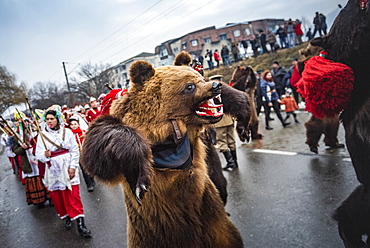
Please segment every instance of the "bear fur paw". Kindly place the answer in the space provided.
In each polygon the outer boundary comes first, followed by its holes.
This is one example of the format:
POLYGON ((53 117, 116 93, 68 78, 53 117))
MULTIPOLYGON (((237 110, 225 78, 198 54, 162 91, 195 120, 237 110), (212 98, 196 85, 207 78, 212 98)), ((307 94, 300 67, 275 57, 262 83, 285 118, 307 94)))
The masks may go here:
POLYGON ((116 184, 122 182, 122 174, 129 185, 138 203, 141 204, 141 200, 149 188, 153 171, 152 164, 152 155, 150 142, 145 138, 134 128, 122 123, 120 119, 107 115, 100 117, 94 122, 90 126, 88 131, 85 135, 80 161, 83 168, 90 174, 95 176, 102 181, 109 184, 116 184))

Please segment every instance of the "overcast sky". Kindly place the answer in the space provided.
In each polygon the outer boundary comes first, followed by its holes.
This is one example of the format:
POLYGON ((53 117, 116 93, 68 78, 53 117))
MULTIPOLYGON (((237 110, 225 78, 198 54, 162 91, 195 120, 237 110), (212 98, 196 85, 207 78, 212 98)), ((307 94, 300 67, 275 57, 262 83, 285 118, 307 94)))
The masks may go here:
POLYGON ((161 43, 193 31, 210 26, 222 27, 227 23, 248 21, 267 18, 301 19, 306 17, 311 23, 316 11, 328 15, 334 12, 339 12, 338 4, 346 5, 347 0, 307 0, 303 1, 291 0, 240 0, 236 1, 224 0, 83 0, 0 0, 0 64, 16 75, 18 82, 26 82, 30 88, 35 82, 56 82, 65 83, 62 61, 66 62, 67 70, 72 78, 78 65, 89 62, 96 63, 108 63, 114 65, 142 52, 154 52, 154 48, 161 43))

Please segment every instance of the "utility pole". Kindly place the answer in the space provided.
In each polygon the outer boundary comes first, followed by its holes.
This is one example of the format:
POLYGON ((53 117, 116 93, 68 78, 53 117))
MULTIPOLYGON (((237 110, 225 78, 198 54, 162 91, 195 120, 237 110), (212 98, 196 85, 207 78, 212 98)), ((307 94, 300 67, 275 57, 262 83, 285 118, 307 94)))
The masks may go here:
POLYGON ((68 105, 71 106, 72 104, 72 97, 71 93, 70 86, 67 73, 66 71, 65 62, 62 62, 62 64, 63 66, 66 79, 68 90, 69 99, 67 100, 69 100, 68 105))
POLYGON ((68 76, 66 71, 65 62, 62 62, 62 64, 63 66, 66 79, 68 90, 69 94, 70 92, 71 94, 70 87, 68 79, 68 76))

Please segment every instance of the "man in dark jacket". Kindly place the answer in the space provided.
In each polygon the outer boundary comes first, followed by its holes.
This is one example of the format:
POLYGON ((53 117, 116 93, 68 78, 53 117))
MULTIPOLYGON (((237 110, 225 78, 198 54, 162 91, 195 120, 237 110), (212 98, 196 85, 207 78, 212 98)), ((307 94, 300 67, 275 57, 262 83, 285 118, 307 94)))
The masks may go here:
POLYGON ((229 52, 229 50, 227 46, 226 45, 222 45, 221 54, 221 55, 223 62, 224 66, 231 65, 230 57, 229 52))
POLYGON ((269 52, 266 46, 267 42, 266 36, 265 32, 262 29, 258 32, 260 32, 260 41, 261 47, 262 49, 261 54, 268 53, 269 53, 269 52))
POLYGON ((314 27, 313 38, 314 38, 317 31, 319 32, 319 36, 322 36, 321 23, 320 17, 318 12, 317 11, 313 20, 314 27))
POLYGON ((287 39, 287 35, 284 28, 280 25, 279 26, 279 27, 276 32, 276 36, 277 35, 279 36, 280 44, 282 49, 284 48, 288 48, 287 39))
POLYGON ((253 51, 253 57, 256 58, 257 58, 259 54, 258 50, 259 46, 257 38, 254 36, 252 36, 249 41, 251 45, 251 47, 253 51))
POLYGON ((274 61, 272 66, 273 68, 272 72, 274 81, 275 83, 276 90, 279 96, 280 99, 283 94, 284 94, 285 90, 285 83, 283 79, 285 75, 287 72, 285 68, 280 66, 278 61, 274 61))

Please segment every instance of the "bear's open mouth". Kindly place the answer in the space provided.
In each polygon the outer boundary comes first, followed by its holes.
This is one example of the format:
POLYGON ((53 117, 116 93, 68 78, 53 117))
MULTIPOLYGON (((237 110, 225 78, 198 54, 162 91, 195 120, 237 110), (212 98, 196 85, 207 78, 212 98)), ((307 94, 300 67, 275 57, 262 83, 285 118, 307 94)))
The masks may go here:
POLYGON ((199 104, 196 110, 196 114, 201 117, 212 117, 217 118, 222 116, 223 114, 223 105, 221 99, 221 94, 219 94, 215 96, 208 99, 207 99, 199 104))

